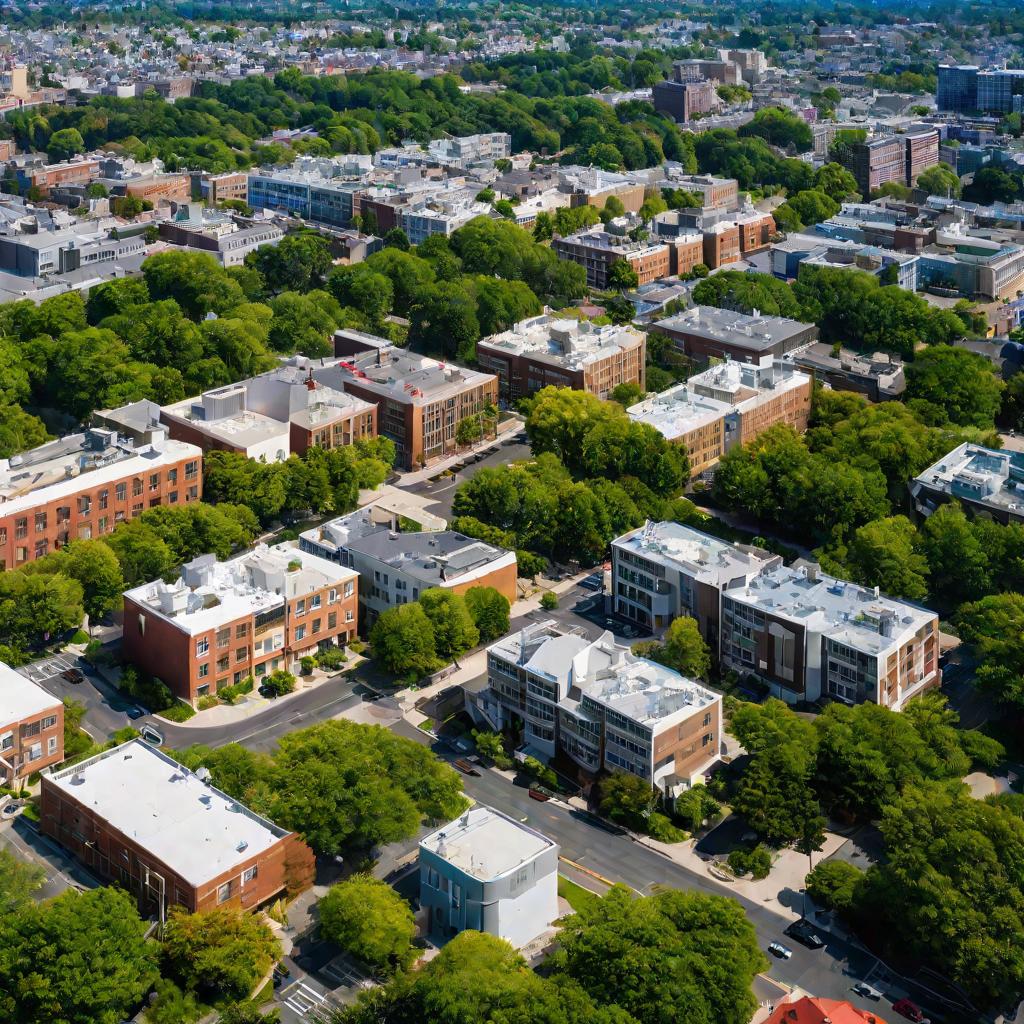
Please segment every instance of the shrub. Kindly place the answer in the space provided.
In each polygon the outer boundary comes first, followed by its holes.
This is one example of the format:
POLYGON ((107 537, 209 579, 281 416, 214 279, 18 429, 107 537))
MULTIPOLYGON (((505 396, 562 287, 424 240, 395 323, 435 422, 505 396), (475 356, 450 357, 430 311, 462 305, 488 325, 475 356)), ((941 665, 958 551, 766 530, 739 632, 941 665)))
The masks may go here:
POLYGON ((558 596, 553 591, 546 591, 542 596, 540 600, 540 607, 545 610, 553 610, 557 608, 559 604, 558 596))
POLYGON ((667 816, 658 812, 652 812, 648 820, 648 833, 652 838, 665 843, 677 843, 685 840, 689 837, 685 831, 675 826, 667 816))
POLYGON ((535 778, 544 786, 551 789, 555 789, 558 785, 558 781, 556 773, 550 768, 535 758, 527 756, 523 763, 523 768, 527 773, 535 778))
POLYGON ((520 549, 516 551, 517 562, 518 566, 518 575, 524 578, 531 579, 546 570, 548 562, 545 558, 525 550, 520 549))
POLYGON ((173 707, 177 699, 166 685, 159 680, 139 671, 134 665, 123 667, 119 688, 125 695, 137 700, 152 712, 161 713, 173 707))
POLYGON ((756 881, 767 877, 771 869, 772 861, 770 851, 760 843, 752 849, 739 848, 731 851, 728 857, 728 864, 737 875, 750 874, 756 881))
POLYGON ((333 646, 320 651, 316 657, 317 662, 322 669, 329 671, 340 668, 347 660, 347 653, 340 647, 333 646))
POLYGON ((503 740, 499 733, 473 730, 472 735, 474 739, 479 753, 490 760, 498 767, 504 769, 511 768, 514 762, 506 753, 503 740))
POLYGON ((295 690, 296 681, 295 676, 284 670, 278 670, 267 676, 260 687, 261 691, 276 698, 290 693, 295 690))
POLYGON ((704 785, 698 784, 678 796, 675 801, 674 808, 675 815, 684 826, 692 832, 698 831, 706 821, 713 822, 721 815, 721 806, 704 785))
POLYGON ((301 671, 304 676, 310 676, 317 666, 317 662, 315 658, 307 655, 302 657, 300 661, 301 671))
POLYGON ((160 711, 160 716, 169 721, 179 723, 187 721, 196 714, 195 709, 189 704, 182 701, 177 701, 170 707, 160 711))
POLYGON ((206 694, 198 699, 198 710, 203 711, 219 705, 218 696, 214 694, 206 694))

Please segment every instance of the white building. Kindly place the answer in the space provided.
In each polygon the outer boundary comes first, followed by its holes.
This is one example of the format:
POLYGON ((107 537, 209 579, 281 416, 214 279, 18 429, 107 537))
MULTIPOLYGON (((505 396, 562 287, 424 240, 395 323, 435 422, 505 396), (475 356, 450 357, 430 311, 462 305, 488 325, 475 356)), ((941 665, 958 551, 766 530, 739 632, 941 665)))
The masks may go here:
POLYGON ((557 890, 558 846, 543 834, 497 811, 479 805, 427 837, 419 845, 420 901, 430 916, 430 932, 444 939, 469 928, 502 938, 519 949, 548 930, 559 915, 557 890))

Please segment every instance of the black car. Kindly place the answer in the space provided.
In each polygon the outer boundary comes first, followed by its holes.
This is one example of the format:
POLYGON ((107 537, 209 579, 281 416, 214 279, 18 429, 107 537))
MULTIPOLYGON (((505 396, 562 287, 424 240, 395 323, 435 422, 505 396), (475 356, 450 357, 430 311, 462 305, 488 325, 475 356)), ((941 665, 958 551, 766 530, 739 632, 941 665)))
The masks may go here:
POLYGON ((811 949, 819 949, 825 946, 825 941, 817 933, 806 919, 800 919, 784 929, 785 934, 811 949))

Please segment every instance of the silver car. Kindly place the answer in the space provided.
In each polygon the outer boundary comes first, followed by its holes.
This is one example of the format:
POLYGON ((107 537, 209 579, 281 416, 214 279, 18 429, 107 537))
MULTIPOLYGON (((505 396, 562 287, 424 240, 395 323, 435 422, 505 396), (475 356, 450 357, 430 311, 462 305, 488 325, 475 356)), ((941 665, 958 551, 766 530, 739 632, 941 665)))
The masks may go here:
POLYGON ((768 944, 768 951, 780 959, 787 960, 792 957, 792 950, 780 942, 773 941, 768 944))

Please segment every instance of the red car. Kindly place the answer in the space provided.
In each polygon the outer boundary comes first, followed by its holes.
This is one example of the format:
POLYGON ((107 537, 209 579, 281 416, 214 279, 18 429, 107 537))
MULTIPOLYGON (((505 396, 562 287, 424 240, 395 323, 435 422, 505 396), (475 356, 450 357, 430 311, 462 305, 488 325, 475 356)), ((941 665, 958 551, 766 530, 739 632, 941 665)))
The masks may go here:
POLYGON ((917 1024, 929 1024, 928 1020, 918 1006, 908 998, 902 998, 897 1000, 893 1004, 893 1010, 900 1015, 917 1024))

